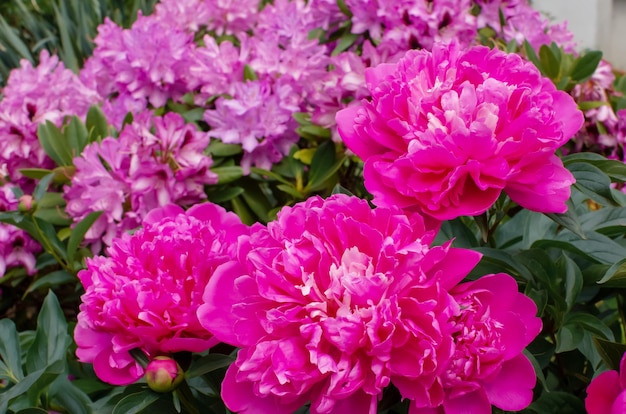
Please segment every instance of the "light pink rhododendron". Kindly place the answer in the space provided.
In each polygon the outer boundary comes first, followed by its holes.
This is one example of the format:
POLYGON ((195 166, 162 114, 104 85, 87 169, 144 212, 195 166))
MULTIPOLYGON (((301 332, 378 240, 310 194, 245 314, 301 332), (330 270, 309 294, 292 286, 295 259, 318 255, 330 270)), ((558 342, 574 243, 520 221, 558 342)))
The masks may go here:
POLYGON ((374 204, 381 206, 398 206, 404 209, 421 211, 443 221, 464 215, 478 215, 486 211, 504 190, 511 199, 527 209, 542 212, 564 212, 574 178, 555 154, 556 150, 570 139, 583 124, 583 115, 569 95, 556 89, 551 81, 543 77, 533 64, 522 60, 520 56, 479 46, 462 51, 458 44, 438 43, 432 51, 409 51, 397 64, 382 64, 366 70, 366 81, 373 98, 341 111, 337 115, 339 132, 348 147, 364 160, 365 187, 374 195, 374 204))
POLYGON ((195 205, 185 213, 179 206, 171 205, 152 211, 144 221, 144 227, 132 235, 125 234, 107 250, 108 257, 98 256, 87 260, 87 268, 78 275, 85 289, 74 336, 77 344, 77 355, 81 361, 92 363, 99 378, 109 383, 122 385, 132 383, 142 376, 144 369, 128 354, 131 349, 139 348, 151 358, 180 351, 203 352, 216 343, 212 335, 201 326, 195 313, 202 302, 203 291, 208 281, 220 266, 230 261, 235 253, 238 236, 247 234, 248 229, 235 214, 211 203, 195 205))
POLYGON ((623 414, 626 410, 626 353, 621 358, 619 372, 615 370, 605 371, 593 379, 587 388, 587 396, 585 400, 585 407, 588 414, 623 414))
MULTIPOLYGON (((530 298, 518 292, 517 282, 510 276, 505 274, 485 275, 476 281, 459 284, 449 291, 460 308, 451 319, 453 327, 451 333, 454 343, 454 351, 448 366, 440 376, 445 394, 443 404, 438 407, 419 407, 419 401, 414 401, 410 410, 410 414, 492 414, 492 404, 506 411, 518 411, 524 409, 532 402, 536 375, 531 363, 521 352, 541 332, 542 322, 536 315, 537 307, 530 298)), ((403 396, 411 398, 412 388, 396 383, 403 396)))
POLYGON ((198 315, 202 325, 220 340, 241 348, 235 361, 229 368, 222 386, 222 398, 230 410, 242 413, 291 413, 310 400, 310 413, 374 413, 384 388, 397 380, 413 393, 411 397, 436 407, 444 401, 444 391, 439 376, 454 352, 451 320, 458 311, 456 303, 448 293, 479 261, 480 253, 451 247, 450 243, 429 248, 435 234, 418 214, 408 216, 395 209, 379 208, 372 210, 366 201, 344 195, 335 195, 325 200, 317 197, 281 210, 275 221, 254 227, 248 243, 240 243, 239 260, 220 267, 209 280, 198 315))

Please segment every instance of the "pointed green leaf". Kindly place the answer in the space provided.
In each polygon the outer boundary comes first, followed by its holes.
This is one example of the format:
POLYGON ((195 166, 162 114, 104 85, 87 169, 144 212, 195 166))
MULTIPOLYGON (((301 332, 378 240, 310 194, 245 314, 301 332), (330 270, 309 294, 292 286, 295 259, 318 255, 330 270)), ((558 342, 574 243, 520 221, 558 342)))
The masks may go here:
POLYGON ((54 293, 50 291, 44 301, 37 319, 37 328, 34 341, 27 352, 26 365, 27 372, 31 373, 60 361, 65 363, 66 359, 66 353, 71 340, 68 331, 68 325, 64 314, 54 293))
POLYGON ((603 54, 601 51, 591 51, 586 53, 581 57, 577 59, 571 74, 572 79, 578 82, 582 81, 592 76, 599 64, 602 58, 603 54))
POLYGON ((88 143, 99 141, 112 135, 112 131, 104 114, 99 106, 93 104, 89 110, 86 117, 86 121, 85 125, 88 131, 88 143))
POLYGON ((620 371, 620 364, 621 360, 626 352, 626 344, 618 343, 614 342, 601 338, 597 337, 593 337, 593 342, 595 347, 602 359, 609 368, 615 370, 620 371))
POLYGON ((57 287, 61 285, 77 281, 77 278, 73 275, 64 270, 59 270, 47 274, 44 276, 39 278, 32 282, 24 293, 24 297, 33 291, 42 289, 51 288, 57 287))
POLYGON ((39 125, 37 134, 40 144, 48 156, 59 166, 67 166, 72 165, 73 158, 71 149, 69 146, 60 130, 50 121, 47 121, 39 125))
POLYGON ((7 370, 7 372, 0 371, 0 378, 13 382, 22 380, 24 376, 21 364, 21 349, 15 325, 13 321, 7 318, 5 318, 0 320, 0 359, 5 362, 4 366, 7 370))
POLYGON ((115 406, 111 414, 138 414, 162 397, 162 395, 148 389, 128 395, 121 399, 115 406))
POLYGON ((186 372, 185 374, 186 378, 191 378, 203 375, 221 368, 228 367, 236 359, 233 357, 228 355, 216 354, 209 354, 194 361, 186 372))
POLYGON ((97 211, 89 214, 75 226, 72 232, 68 241, 67 250, 67 257, 69 262, 73 263, 75 256, 77 250, 83 240, 85 235, 90 228, 97 219, 102 215, 103 211, 97 211))

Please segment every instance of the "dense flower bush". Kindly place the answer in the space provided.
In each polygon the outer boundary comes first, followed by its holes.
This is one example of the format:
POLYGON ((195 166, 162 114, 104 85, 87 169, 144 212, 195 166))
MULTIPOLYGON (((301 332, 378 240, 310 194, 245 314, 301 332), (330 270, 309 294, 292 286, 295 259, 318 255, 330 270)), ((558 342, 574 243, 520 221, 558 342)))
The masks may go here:
MULTIPOLYGON (((8 78, 0 99, 0 412, 128 413, 286 413, 483 414, 519 411, 523 414, 621 410, 624 343, 626 183, 626 77, 595 51, 577 51, 565 23, 553 23, 524 0, 403 1, 321 0, 162 0, 122 28, 114 18, 102 19, 88 59, 72 59, 67 38, 78 30, 72 23, 63 34, 61 58, 41 51, 38 63, 25 61, 8 78)), ((53 10, 61 20, 77 2, 53 10)))

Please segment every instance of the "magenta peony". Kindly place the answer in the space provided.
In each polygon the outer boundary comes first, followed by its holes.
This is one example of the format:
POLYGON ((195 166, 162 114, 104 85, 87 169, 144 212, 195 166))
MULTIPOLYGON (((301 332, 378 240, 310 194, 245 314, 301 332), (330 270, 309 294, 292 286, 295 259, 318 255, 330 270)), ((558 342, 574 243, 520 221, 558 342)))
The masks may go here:
POLYGON ((365 187, 375 196, 374 203, 380 206, 396 205, 405 209, 420 211, 443 220, 465 215, 478 215, 486 211, 504 190, 513 201, 528 209, 541 212, 565 212, 573 177, 555 154, 556 150, 570 139, 583 124, 583 116, 570 96, 559 90, 529 62, 523 61, 520 56, 480 46, 462 51, 457 43, 448 44, 438 43, 431 53, 425 50, 409 51, 397 64, 382 64, 366 71, 366 81, 372 96, 371 100, 343 110, 336 114, 339 132, 348 147, 364 160, 365 187))
POLYGON ((587 388, 587 396, 585 400, 585 406, 588 414, 623 414, 626 410, 626 353, 621 357, 620 366, 620 371, 610 370, 602 373, 593 379, 587 388))
POLYGON ((198 315, 202 325, 220 340, 241 348, 235 361, 228 369, 222 388, 222 397, 230 410, 242 413, 291 413, 309 400, 311 413, 374 413, 384 388, 396 381, 433 406, 443 403, 443 387, 438 377, 454 352, 450 321, 459 309, 447 291, 457 284, 479 261, 480 253, 449 246, 429 247, 436 232, 427 229, 420 214, 404 215, 397 209, 378 208, 373 211, 365 200, 336 194, 325 200, 317 197, 281 210, 275 221, 254 227, 248 243, 240 244, 239 263, 231 262, 219 268, 209 280, 198 315))
POLYGON ((510 276, 505 274, 486 275, 476 281, 459 284, 450 291, 460 309, 451 319, 454 351, 448 365, 440 377, 445 393, 444 402, 438 407, 425 407, 426 402, 411 398, 412 389, 396 382, 403 396, 413 399, 410 414, 459 414, 463 413, 482 414, 492 414, 492 405, 507 411, 518 411, 524 409, 532 402, 536 376, 531 362, 522 354, 522 350, 541 332, 542 320, 536 316, 537 308, 533 300, 518 292, 517 282, 510 276))
POLYGON ((78 273, 85 290, 74 336, 78 347, 77 355, 81 361, 93 363, 96 374, 104 381, 114 384, 129 384, 141 377, 144 371, 128 352, 138 347, 151 358, 179 351, 203 352, 215 343, 213 336, 201 326, 195 313, 202 302, 203 291, 209 279, 220 266, 232 260, 238 237, 247 233, 248 229, 237 216, 214 204, 206 203, 194 206, 185 213, 180 207, 172 205, 152 211, 144 221, 144 228, 131 235, 125 234, 107 250, 108 257, 99 256, 87 260, 87 269, 78 273))

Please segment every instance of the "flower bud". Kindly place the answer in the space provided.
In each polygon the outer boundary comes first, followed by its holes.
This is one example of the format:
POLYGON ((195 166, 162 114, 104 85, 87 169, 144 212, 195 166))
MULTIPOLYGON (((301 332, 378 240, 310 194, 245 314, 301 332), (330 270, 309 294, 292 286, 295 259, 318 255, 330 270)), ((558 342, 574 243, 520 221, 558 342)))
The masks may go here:
POLYGON ((24 213, 28 211, 29 211, 35 207, 36 203, 36 202, 31 195, 23 195, 19 198, 18 211, 24 213))
POLYGON ((153 391, 164 393, 172 391, 182 382, 184 376, 184 372, 178 363, 172 358, 165 356, 157 356, 147 365, 145 377, 148 385, 153 391))

